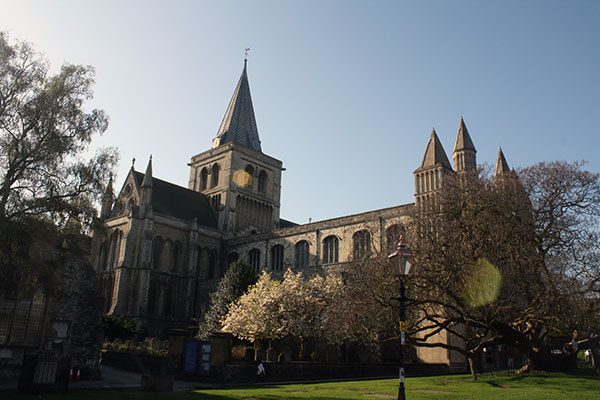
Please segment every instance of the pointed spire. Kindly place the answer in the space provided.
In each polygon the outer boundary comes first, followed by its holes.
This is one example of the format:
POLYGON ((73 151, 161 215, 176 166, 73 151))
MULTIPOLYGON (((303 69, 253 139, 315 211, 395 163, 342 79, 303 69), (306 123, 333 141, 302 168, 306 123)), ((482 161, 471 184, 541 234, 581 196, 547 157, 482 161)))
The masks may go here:
POLYGON ((101 215, 100 217, 104 219, 109 217, 114 199, 113 190, 113 177, 111 172, 109 180, 103 196, 102 198, 101 215))
POLYGON ((236 87, 218 132, 212 143, 213 148, 229 142, 235 142, 261 152, 261 147, 255 118, 247 75, 247 60, 245 59, 242 74, 236 87))
POLYGON ((502 175, 505 175, 511 172, 511 171, 506 160, 502 151, 501 147, 499 147, 496 164, 495 168, 494 177, 498 177, 502 175))
POLYGON ((140 206, 141 204, 143 214, 146 215, 147 211, 151 209, 152 198, 153 186, 152 163, 152 156, 150 156, 146 171, 142 182, 141 189, 141 197, 140 206))
POLYGON ((447 156, 439 139, 435 130, 436 129, 432 129, 431 135, 426 148, 422 163, 420 168, 428 168, 440 164, 446 168, 452 169, 448 160, 447 156))
POLYGON ((141 187, 152 187, 153 185, 152 164, 152 155, 150 155, 149 161, 146 170, 143 181, 141 187))
POLYGON ((453 154, 458 151, 469 150, 476 152, 476 150, 468 132, 467 128, 462 116, 461 116, 457 135, 453 151, 453 154))
POLYGON ((458 131, 452 155, 453 159, 454 168, 456 172, 462 172, 468 170, 472 170, 476 168, 476 151, 465 124, 462 116, 461 115, 458 131))

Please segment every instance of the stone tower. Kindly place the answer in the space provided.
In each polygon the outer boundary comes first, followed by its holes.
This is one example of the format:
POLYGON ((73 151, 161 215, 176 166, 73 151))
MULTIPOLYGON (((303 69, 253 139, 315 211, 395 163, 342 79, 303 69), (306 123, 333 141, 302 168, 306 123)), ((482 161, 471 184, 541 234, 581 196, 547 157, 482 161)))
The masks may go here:
POLYGON ((256 123, 247 75, 247 61, 244 59, 244 67, 218 132, 212 143, 212 149, 191 157, 189 189, 203 193, 210 198, 218 220, 218 229, 233 235, 270 231, 279 227, 280 197, 282 162, 263 153, 256 123))
POLYGON ((452 155, 453 156, 454 170, 458 172, 475 169, 476 167, 476 150, 471 139, 466 126, 462 117, 461 116, 457 135, 452 155))
POLYGON ((437 135, 435 129, 433 129, 425 151, 421 166, 413 172, 415 179, 415 202, 417 207, 424 211, 432 210, 435 203, 434 195, 441 189, 444 176, 448 173, 452 172, 452 168, 448 160, 447 156, 437 135))

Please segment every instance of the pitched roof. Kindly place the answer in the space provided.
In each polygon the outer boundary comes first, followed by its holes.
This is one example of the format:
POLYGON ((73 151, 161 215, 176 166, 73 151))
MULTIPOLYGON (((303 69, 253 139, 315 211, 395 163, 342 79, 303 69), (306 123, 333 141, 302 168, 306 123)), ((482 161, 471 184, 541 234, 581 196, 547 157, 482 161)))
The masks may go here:
POLYGON ((510 172, 511 171, 506 160, 502 151, 501 147, 499 147, 495 169, 494 176, 497 176, 506 174, 510 172))
POLYGON ((453 152, 454 153, 458 151, 465 150, 471 150, 476 152, 476 150, 471 139, 466 126, 461 115, 459 127, 454 147, 453 152))
POLYGON ((261 151, 260 141, 252 103, 247 75, 246 62, 245 59, 242 74, 236 87, 218 132, 212 143, 213 148, 229 142, 235 142, 258 151, 261 151))
POLYGON ((442 166, 451 170, 452 168, 448 160, 447 156, 439 139, 436 133, 435 129, 432 129, 431 135, 427 145, 420 169, 432 167, 441 164, 442 166))
MULTIPOLYGON (((208 198, 203 194, 153 177, 151 183, 153 187, 151 201, 153 212, 185 220, 196 219, 199 225, 211 228, 217 228, 216 216, 208 198)), ((146 175, 137 171, 132 171, 138 187, 144 182, 146 175)))

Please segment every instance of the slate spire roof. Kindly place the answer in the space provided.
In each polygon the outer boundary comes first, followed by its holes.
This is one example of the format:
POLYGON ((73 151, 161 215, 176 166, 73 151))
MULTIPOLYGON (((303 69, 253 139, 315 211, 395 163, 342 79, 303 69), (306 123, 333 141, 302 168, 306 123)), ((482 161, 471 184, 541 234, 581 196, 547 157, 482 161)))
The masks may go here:
POLYGON ((439 164, 448 169, 453 170, 448 160, 447 156, 439 139, 435 130, 436 129, 432 129, 431 135, 427 145, 420 169, 430 168, 439 164))
POLYGON ((476 150, 468 132, 467 128, 465 124, 462 115, 461 117, 459 127, 454 147, 453 152, 454 153, 458 151, 467 150, 471 150, 476 153, 476 150))
POLYGON ((251 97, 247 74, 247 60, 244 60, 244 67, 240 78, 232 97, 218 132, 212 143, 212 147, 214 148, 229 142, 235 142, 261 152, 261 147, 251 97))
POLYGON ((499 147, 495 169, 494 176, 496 177, 500 175, 504 175, 510 172, 511 171, 506 160, 502 151, 501 147, 499 147))

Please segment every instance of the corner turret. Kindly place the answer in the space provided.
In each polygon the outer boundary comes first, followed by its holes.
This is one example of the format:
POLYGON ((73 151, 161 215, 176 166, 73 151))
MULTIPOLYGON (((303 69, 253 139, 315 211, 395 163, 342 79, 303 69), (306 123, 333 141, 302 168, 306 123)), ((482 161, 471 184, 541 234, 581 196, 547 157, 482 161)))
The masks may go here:
POLYGON ((453 157, 454 168, 456 172, 475 169, 476 167, 476 151, 465 124, 462 116, 461 115, 458 131, 452 155, 453 157))

